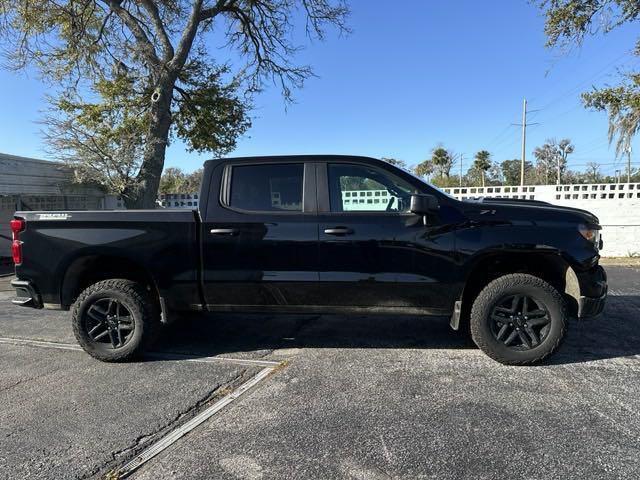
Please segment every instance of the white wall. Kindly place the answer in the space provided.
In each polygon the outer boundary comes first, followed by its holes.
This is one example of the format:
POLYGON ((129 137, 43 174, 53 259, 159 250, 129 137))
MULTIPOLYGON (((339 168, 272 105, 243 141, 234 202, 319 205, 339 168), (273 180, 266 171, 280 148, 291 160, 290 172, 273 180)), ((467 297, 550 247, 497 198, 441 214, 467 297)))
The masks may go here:
POLYGON ((607 257, 621 257, 640 255, 640 183, 620 184, 552 185, 518 187, 514 186, 488 187, 464 187, 448 188, 444 190, 460 199, 479 197, 521 198, 545 201, 557 205, 578 208, 592 212, 598 217, 603 228, 602 232, 604 245, 601 255, 607 257))

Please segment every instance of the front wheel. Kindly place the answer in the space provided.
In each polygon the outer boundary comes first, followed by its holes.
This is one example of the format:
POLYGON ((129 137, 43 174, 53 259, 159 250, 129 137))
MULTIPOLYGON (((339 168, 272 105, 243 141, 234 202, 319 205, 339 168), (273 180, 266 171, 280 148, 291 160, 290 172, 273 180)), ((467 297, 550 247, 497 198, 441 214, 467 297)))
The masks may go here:
POLYGON ((147 292, 141 285, 127 279, 110 279, 95 283, 81 292, 72 309, 72 324, 75 337, 82 348, 93 357, 105 362, 115 362, 129 360, 140 354, 153 338, 158 321, 155 314, 155 310, 147 292))
POLYGON ((471 314, 471 331, 473 340, 480 349, 490 357, 501 363, 511 365, 526 365, 540 362, 558 349, 565 335, 567 327, 567 314, 564 300, 555 288, 540 278, 527 274, 510 274, 498 278, 489 283, 479 294, 473 304, 471 314))

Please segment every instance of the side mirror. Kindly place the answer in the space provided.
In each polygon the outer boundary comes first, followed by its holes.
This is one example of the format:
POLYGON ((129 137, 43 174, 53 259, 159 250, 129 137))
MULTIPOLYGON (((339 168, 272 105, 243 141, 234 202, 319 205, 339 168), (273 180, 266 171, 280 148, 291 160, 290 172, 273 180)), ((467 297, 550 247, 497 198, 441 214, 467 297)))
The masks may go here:
POLYGON ((437 197, 433 195, 427 194, 412 194, 410 201, 410 211, 415 214, 420 215, 427 215, 435 212, 439 209, 439 205, 437 197))

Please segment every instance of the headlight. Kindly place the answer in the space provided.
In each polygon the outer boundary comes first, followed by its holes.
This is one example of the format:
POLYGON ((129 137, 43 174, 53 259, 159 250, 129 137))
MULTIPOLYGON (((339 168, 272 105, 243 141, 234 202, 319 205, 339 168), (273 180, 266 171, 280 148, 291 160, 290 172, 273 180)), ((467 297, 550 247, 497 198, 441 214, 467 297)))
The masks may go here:
POLYGON ((586 225, 581 224, 578 228, 580 234, 587 240, 593 243, 596 247, 599 245, 600 235, 600 226, 586 225))

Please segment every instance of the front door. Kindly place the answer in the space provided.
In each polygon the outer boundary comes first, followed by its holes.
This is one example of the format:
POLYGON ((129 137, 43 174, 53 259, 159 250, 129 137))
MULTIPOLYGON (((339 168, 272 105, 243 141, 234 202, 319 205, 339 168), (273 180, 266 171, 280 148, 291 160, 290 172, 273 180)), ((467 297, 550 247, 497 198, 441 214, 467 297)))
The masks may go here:
POLYGON ((318 165, 318 201, 320 285, 318 291, 328 304, 339 307, 377 307, 384 310, 399 310, 448 315, 452 306, 449 276, 453 269, 454 237, 452 232, 443 231, 440 219, 432 219, 433 224, 424 225, 423 218, 409 212, 411 193, 421 193, 413 184, 390 171, 366 164, 335 162, 318 165))
MULTIPOLYGON (((210 197, 202 228, 203 283, 205 300, 210 310, 254 307, 262 312, 265 307, 274 306, 280 309, 291 306, 307 304, 307 292, 317 286, 318 235, 317 231, 315 169, 313 164, 300 161, 282 162, 259 162, 253 160, 225 165, 217 169, 211 180, 220 184, 220 198, 210 197)), ((212 192, 219 192, 215 183, 212 192)))

